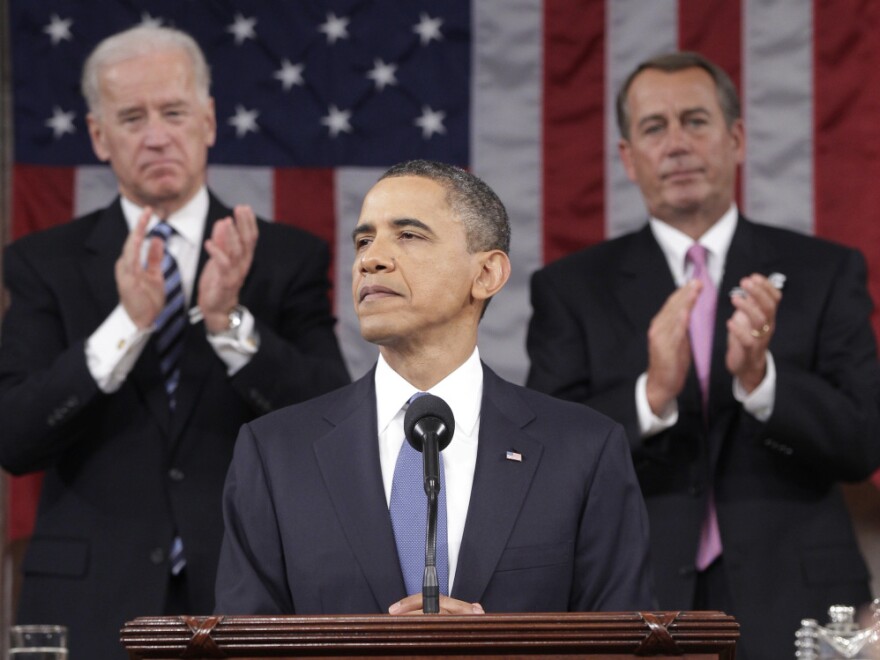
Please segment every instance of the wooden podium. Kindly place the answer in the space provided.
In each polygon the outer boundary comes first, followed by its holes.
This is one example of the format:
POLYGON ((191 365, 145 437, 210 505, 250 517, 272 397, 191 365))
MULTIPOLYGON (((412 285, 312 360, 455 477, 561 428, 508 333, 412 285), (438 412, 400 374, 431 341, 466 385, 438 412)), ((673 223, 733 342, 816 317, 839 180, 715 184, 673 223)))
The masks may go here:
POLYGON ((326 658, 460 658, 465 657, 502 658, 567 658, 587 656, 598 659, 619 660, 647 657, 695 660, 734 660, 739 627, 734 618, 721 612, 630 612, 618 613, 494 614, 466 616, 432 616, 394 617, 387 615, 144 617, 125 623, 120 638, 131 659, 234 658, 240 659, 321 657, 326 658))

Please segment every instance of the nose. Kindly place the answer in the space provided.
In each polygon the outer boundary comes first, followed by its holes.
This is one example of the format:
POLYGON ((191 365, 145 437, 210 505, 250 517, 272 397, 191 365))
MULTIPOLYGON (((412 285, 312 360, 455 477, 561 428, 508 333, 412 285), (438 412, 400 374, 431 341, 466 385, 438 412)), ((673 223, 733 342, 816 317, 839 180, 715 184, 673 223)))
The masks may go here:
POLYGON ((359 268, 362 274, 369 274, 391 270, 395 267, 395 261, 394 256, 390 254, 389 250, 381 245, 378 240, 374 239, 361 253, 359 263, 359 268))
POLYGON ((689 136, 683 127, 678 123, 673 122, 669 127, 667 134, 667 148, 668 154, 672 156, 686 153, 690 148, 689 136))
POLYGON ((168 129, 160 117, 150 117, 145 128, 144 139, 147 146, 153 148, 160 148, 166 146, 170 140, 168 129))

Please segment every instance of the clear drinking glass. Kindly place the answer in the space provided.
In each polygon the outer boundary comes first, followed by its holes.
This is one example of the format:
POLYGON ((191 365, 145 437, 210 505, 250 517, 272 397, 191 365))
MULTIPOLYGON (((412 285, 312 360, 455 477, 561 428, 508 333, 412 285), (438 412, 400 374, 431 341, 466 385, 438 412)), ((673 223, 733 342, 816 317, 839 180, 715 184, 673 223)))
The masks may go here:
POLYGON ((67 627, 57 625, 18 625, 10 627, 10 637, 9 660, 68 660, 67 637, 67 627))

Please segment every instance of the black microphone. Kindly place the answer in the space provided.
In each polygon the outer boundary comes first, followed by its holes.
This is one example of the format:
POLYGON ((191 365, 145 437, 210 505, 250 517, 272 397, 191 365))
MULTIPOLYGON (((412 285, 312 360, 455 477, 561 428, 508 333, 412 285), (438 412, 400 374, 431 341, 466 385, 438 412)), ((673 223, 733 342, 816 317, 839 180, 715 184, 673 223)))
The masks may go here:
POLYGON ((447 403, 439 397, 429 394, 424 394, 411 402, 405 414, 404 425, 405 436, 412 447, 423 454, 425 491, 428 496, 439 493, 440 488, 439 469, 439 452, 446 448, 451 441, 455 426, 453 413, 447 403), (432 450, 432 441, 435 443, 432 450))
POLYGON ((439 613, 439 586, 436 569, 437 500, 441 487, 439 472, 439 452, 446 448, 451 441, 454 431, 454 416, 448 404, 439 397, 429 394, 424 394, 411 402, 405 414, 404 423, 405 436, 412 447, 423 454, 424 487, 427 498, 427 522, 425 568, 422 591, 423 599, 423 612, 427 614, 439 613))

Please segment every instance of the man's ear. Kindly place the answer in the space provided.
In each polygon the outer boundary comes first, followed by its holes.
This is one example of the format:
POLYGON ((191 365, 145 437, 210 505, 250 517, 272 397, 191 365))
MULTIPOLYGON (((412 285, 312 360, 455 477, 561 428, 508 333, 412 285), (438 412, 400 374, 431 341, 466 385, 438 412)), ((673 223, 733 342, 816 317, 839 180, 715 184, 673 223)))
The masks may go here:
POLYGON ((480 253, 480 271, 472 284, 472 296, 478 300, 487 300, 499 292, 509 279, 511 272, 511 265, 508 255, 499 249, 480 253))
POLYGON ((214 146, 216 139, 216 126, 215 103, 213 97, 210 97, 207 102, 205 110, 204 125, 204 130, 205 144, 209 147, 214 146))
POLYGON ((634 182, 637 182, 635 168, 632 161, 631 146, 628 140, 620 139, 618 142, 618 151, 625 171, 629 179, 634 182))
POLYGON ((102 127, 100 119, 90 112, 86 117, 87 124, 93 150, 97 158, 102 162, 107 162, 110 157, 109 151, 106 145, 104 138, 105 134, 102 127))

